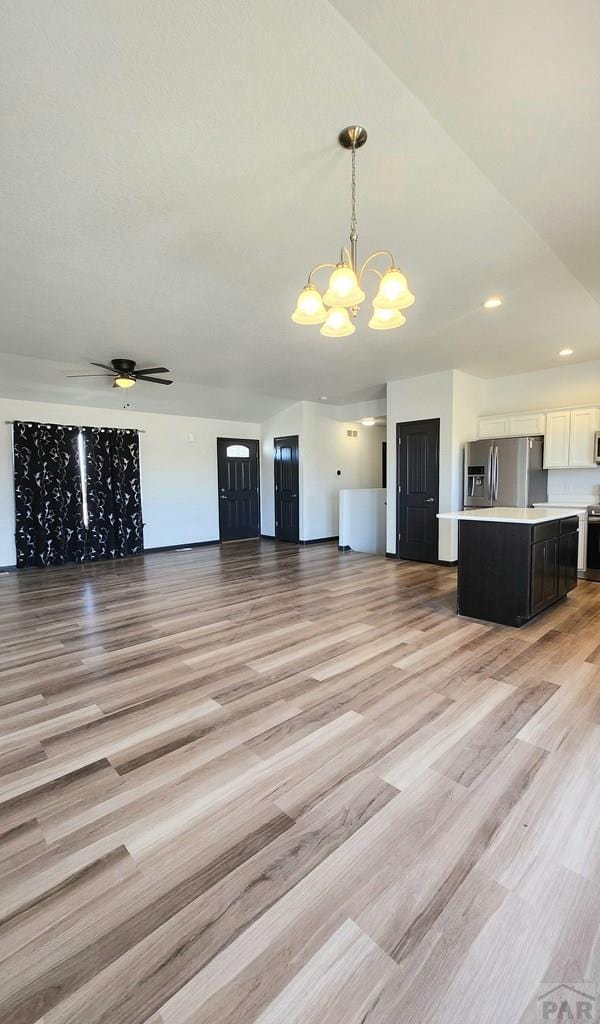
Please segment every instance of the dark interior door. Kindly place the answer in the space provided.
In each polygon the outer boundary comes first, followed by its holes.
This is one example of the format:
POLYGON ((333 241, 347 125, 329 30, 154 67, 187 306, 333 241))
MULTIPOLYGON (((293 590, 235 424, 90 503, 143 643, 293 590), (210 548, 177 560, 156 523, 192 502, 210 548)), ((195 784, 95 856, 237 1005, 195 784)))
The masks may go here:
POLYGON ((434 563, 438 562, 438 522, 437 518, 439 495, 439 419, 397 423, 397 555, 401 558, 434 563))
POLYGON ((289 436, 274 439, 274 478, 275 500, 275 537, 280 540, 295 542, 299 542, 299 441, 298 436, 289 436))
POLYGON ((258 440, 217 438, 220 540, 224 541, 244 539, 260 536, 259 475, 259 444, 258 440))

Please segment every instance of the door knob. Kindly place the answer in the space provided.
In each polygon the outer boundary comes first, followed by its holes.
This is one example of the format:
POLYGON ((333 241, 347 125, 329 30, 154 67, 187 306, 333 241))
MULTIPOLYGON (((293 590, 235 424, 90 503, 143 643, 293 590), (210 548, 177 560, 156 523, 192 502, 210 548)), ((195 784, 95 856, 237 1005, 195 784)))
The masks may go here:
POLYGON ((434 503, 436 499, 432 497, 428 497, 430 498, 425 499, 426 503, 434 503))

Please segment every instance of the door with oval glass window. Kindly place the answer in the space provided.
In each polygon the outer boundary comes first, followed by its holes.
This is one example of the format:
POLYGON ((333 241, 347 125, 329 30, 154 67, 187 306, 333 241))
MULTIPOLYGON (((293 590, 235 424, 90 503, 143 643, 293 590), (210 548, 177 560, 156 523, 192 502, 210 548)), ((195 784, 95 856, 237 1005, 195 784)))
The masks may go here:
POLYGON ((260 532, 259 467, 259 441, 250 439, 217 438, 219 522, 221 542, 259 537, 260 532))

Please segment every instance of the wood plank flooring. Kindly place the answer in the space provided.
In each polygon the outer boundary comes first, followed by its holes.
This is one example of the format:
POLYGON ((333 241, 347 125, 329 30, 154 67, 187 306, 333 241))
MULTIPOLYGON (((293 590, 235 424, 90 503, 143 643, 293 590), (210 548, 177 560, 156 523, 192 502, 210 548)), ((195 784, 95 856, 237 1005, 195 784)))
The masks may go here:
POLYGON ((567 600, 519 631, 456 618, 454 570, 337 551, 331 544, 305 548, 254 542, 152 555, 120 562, 0 576, 0 1021, 9 1024, 475 1024, 536 1021, 538 992, 545 983, 598 984, 600 968, 600 585, 584 581, 567 600))

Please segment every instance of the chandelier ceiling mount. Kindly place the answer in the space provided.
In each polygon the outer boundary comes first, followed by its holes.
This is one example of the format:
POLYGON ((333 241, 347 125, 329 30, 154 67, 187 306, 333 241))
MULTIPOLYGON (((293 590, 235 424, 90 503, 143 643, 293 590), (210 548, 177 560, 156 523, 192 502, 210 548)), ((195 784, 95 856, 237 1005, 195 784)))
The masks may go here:
POLYGON ((367 130, 361 126, 356 125, 344 128, 338 135, 338 140, 341 146, 346 149, 358 149, 365 145, 368 137, 367 130))

